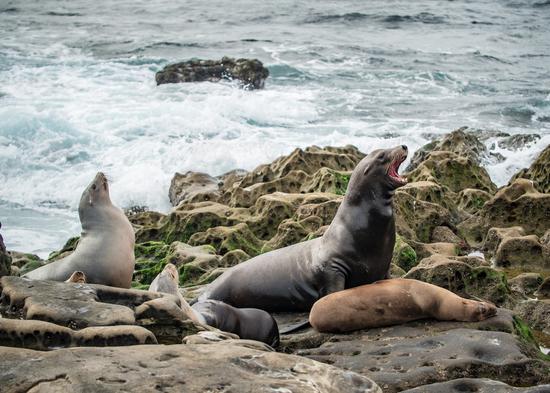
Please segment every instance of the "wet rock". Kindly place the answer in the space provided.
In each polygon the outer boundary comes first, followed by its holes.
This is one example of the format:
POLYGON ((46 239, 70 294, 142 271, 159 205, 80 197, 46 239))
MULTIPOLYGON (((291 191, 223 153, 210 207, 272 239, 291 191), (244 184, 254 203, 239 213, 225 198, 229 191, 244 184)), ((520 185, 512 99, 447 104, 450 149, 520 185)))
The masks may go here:
POLYGON ((523 169, 513 176, 511 182, 519 178, 524 178, 533 181, 535 187, 539 192, 546 193, 550 193, 550 146, 547 146, 540 154, 529 168, 523 169))
POLYGON ((406 169, 407 172, 411 172, 419 166, 419 164, 427 159, 431 152, 438 151, 445 151, 454 153, 458 155, 470 158, 475 163, 480 164, 483 159, 488 157, 488 152, 484 144, 471 132, 469 132, 468 127, 462 127, 436 140, 431 142, 418 149, 413 156, 409 165, 406 169))
POLYGON ((95 391, 118 392, 122 390, 148 392, 152 391, 181 392, 183 387, 186 392, 205 392, 222 390, 240 392, 281 391, 304 392, 374 392, 381 393, 380 388, 368 378, 355 373, 296 356, 248 348, 244 346, 220 342, 206 345, 184 344, 168 346, 153 346, 123 347, 114 349, 102 348, 72 348, 49 352, 38 352, 24 349, 0 348, 0 378, 6 391, 20 390, 28 391, 33 387, 38 387, 42 390, 81 391, 92 385, 95 391))
MULTIPOLYGON (((538 134, 517 134, 506 137, 498 142, 498 147, 506 149, 515 151, 524 149, 536 143, 542 137, 538 134)), ((492 150, 496 147, 494 143, 491 147, 492 150)))
POLYGON ((517 387, 511 386, 505 383, 486 378, 459 378, 450 381, 426 385, 416 388, 403 391, 403 393, 439 393, 443 392, 450 393, 476 392, 481 393, 545 393, 550 391, 550 385, 544 385, 529 387, 517 387))
POLYGON ((216 82, 223 79, 228 80, 236 80, 240 82, 242 87, 249 89, 260 89, 264 87, 265 81, 269 74, 268 70, 258 59, 246 59, 242 58, 238 59, 223 57, 220 61, 214 60, 201 60, 195 59, 165 66, 163 70, 157 72, 155 78, 158 85, 169 83, 194 82, 204 82, 202 81, 216 82))
POLYGON ((511 304, 511 292, 504 273, 483 265, 483 260, 479 261, 477 266, 472 266, 475 262, 474 258, 460 257, 453 257, 438 255, 434 255, 420 261, 420 263, 406 274, 404 278, 415 279, 423 281, 445 288, 466 298, 479 298, 491 301, 497 305, 511 304))
POLYGON ((493 198, 486 203, 478 213, 458 225, 459 234, 473 247, 480 246, 489 228, 494 227, 506 228, 516 226, 522 226, 526 232, 542 236, 547 229, 547 224, 550 219, 550 194, 539 193, 533 186, 531 181, 524 179, 517 179, 510 185, 499 190, 493 198))
POLYGON ((183 174, 177 172, 172 179, 169 190, 169 199, 173 207, 176 206, 183 202, 188 203, 208 201, 218 201, 221 196, 220 187, 223 183, 208 174, 196 172, 187 172, 183 174))
POLYGON ((407 179, 414 182, 423 181, 430 181, 449 188, 452 192, 459 192, 467 188, 479 189, 491 193, 496 192, 496 187, 490 178, 486 170, 480 166, 471 158, 448 151, 433 151, 413 170, 406 174, 407 179))
POLYGON ((496 266, 510 268, 521 269, 527 271, 531 271, 550 270, 550 247, 541 243, 536 235, 530 235, 519 237, 506 237, 498 246, 494 259, 496 266))
POLYGON ((90 327, 77 331, 53 323, 35 320, 23 320, 0 318, 0 346, 11 347, 16 347, 40 350, 47 350, 80 346, 92 346, 96 347, 107 346, 116 346, 150 344, 158 344, 155 336, 148 330, 139 326, 112 326, 90 327))
POLYGON ((543 276, 537 273, 523 273, 513 278, 508 280, 509 285, 512 290, 517 291, 523 294, 528 296, 532 296, 537 290, 543 282, 543 276))

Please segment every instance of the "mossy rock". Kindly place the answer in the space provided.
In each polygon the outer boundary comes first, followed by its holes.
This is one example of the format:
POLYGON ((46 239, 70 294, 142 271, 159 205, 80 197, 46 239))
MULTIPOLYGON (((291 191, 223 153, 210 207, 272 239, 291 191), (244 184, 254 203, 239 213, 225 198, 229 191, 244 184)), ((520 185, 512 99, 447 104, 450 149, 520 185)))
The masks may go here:
POLYGON ((228 268, 234 266, 251 258, 247 253, 240 249, 236 249, 226 253, 221 259, 219 264, 223 267, 228 268))
POLYGON ((422 242, 429 243, 433 229, 438 226, 446 226, 453 227, 453 218, 450 212, 442 206, 436 204, 418 200, 406 192, 397 190, 394 197, 394 203, 395 217, 397 233, 405 238, 422 242))
POLYGON ((447 289, 461 296, 468 298, 479 298, 488 300, 500 306, 513 304, 513 300, 511 296, 511 292, 504 273, 487 266, 472 266, 455 258, 448 257, 437 255, 423 259, 419 264, 408 272, 405 278, 415 279, 427 282, 447 289))
POLYGON ((141 288, 146 287, 147 289, 154 279, 163 269, 166 264, 166 257, 170 246, 162 242, 147 242, 136 244, 134 249, 136 260, 135 269, 133 279, 133 286, 141 288))
POLYGON ((432 181, 418 181, 416 182, 410 182, 399 189, 400 192, 405 192, 415 198, 415 199, 439 205, 449 210, 450 212, 454 212, 457 208, 456 203, 452 200, 457 197, 454 192, 451 191, 447 188, 432 181))
POLYGON ((491 194, 485 191, 477 189, 472 189, 468 188, 459 192, 458 199, 458 208, 467 212, 471 214, 475 214, 482 209, 486 202, 492 198, 491 194))
POLYGON ((321 218, 311 216, 304 220, 297 221, 293 219, 286 220, 280 224, 277 230, 277 234, 265 244, 262 250, 262 253, 285 247, 307 240, 310 234, 322 226, 321 218))
POLYGON ((62 248, 61 250, 50 253, 48 257, 48 261, 52 261, 63 258, 73 252, 76 248, 80 239, 80 236, 76 236, 69 239, 62 248))
POLYGON ((527 271, 533 271, 550 270, 550 247, 542 244, 536 235, 528 235, 530 236, 512 237, 506 237, 499 245, 495 255, 494 261, 496 266, 505 268, 520 269, 527 271))
POLYGON ((195 233, 189 240, 189 245, 199 245, 208 244, 214 247, 218 254, 223 255, 232 250, 240 249, 253 257, 261 253, 264 242, 256 237, 245 222, 232 226, 220 226, 207 229, 205 232, 195 233))
POLYGON ((548 221, 550 214, 550 194, 539 193, 533 186, 531 181, 524 179, 517 179, 511 185, 504 187, 497 192, 493 198, 486 202, 482 208, 474 215, 461 223, 457 227, 460 236, 464 238, 472 247, 480 247, 489 229, 493 227, 506 228, 517 226, 522 226, 526 232, 542 236, 547 229, 548 221))
POLYGON ((414 249, 401 238, 401 236, 397 235, 392 257, 392 263, 400 268, 405 272, 409 271, 413 267, 418 263, 416 253, 414 249))
POLYGON ((483 190, 493 194, 496 190, 496 187, 485 169, 480 166, 469 157, 460 156, 454 153, 447 151, 435 151, 430 153, 426 159, 420 163, 416 169, 406 174, 407 179, 414 182, 423 181, 430 181, 446 187, 455 192, 459 192, 467 188, 471 188, 483 190))
POLYGON ((38 260, 32 259, 31 259, 20 268, 19 273, 18 271, 19 276, 23 276, 31 271, 43 266, 47 264, 47 262, 43 260, 39 259, 38 260))

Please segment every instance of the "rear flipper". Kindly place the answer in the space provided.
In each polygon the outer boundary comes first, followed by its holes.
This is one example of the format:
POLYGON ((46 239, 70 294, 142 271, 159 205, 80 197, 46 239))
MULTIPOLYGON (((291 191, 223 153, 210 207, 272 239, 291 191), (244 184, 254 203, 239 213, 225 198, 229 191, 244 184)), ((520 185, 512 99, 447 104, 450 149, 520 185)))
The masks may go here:
POLYGON ((217 328, 224 331, 236 334, 242 339, 249 339, 263 342, 273 347, 279 346, 279 332, 277 324, 274 318, 267 312, 259 309, 249 308, 237 308, 216 300, 198 301, 192 305, 192 309, 203 317, 207 325, 217 328))

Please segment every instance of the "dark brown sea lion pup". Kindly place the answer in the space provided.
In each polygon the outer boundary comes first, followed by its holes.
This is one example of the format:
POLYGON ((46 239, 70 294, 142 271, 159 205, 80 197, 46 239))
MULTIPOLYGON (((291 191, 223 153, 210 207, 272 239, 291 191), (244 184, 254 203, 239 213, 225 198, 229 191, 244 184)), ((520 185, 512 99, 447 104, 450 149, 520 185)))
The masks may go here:
POLYGON ((209 285, 204 293, 199 297, 199 301, 219 300, 236 307, 252 307, 270 311, 308 311, 317 300, 331 293, 374 282, 387 277, 395 240, 395 229, 392 200, 395 189, 407 183, 398 173, 398 168, 407 156, 407 146, 399 146, 391 149, 373 151, 361 161, 353 171, 345 197, 328 229, 322 237, 262 254, 229 269, 209 285))
POLYGON ((318 332, 329 332, 336 333, 399 324, 410 321, 427 318, 432 318, 444 321, 481 321, 496 314, 496 307, 491 303, 465 299, 443 288, 427 283, 410 279, 390 279, 333 293, 317 301, 312 307, 309 318, 310 323, 318 332))
POLYGON ((183 312, 193 321, 211 326, 227 332, 237 334, 240 338, 261 341, 274 347, 278 346, 279 342, 279 335, 277 323, 271 315, 265 311, 257 309, 239 309, 218 301, 208 301, 196 303, 191 308, 181 294, 178 287, 179 279, 179 274, 175 265, 168 263, 152 282, 148 290, 152 291, 173 294, 179 298, 183 312))
POLYGON ((104 174, 100 172, 95 177, 90 185, 86 188, 81 197, 78 210, 82 229, 81 237, 74 252, 66 257, 43 266, 24 275, 27 278, 41 280, 66 281, 76 270, 84 273, 88 283, 99 284, 124 288, 130 288, 135 263, 134 252, 134 246, 135 238, 133 229, 129 221, 121 209, 113 205, 110 199, 108 181, 104 174))

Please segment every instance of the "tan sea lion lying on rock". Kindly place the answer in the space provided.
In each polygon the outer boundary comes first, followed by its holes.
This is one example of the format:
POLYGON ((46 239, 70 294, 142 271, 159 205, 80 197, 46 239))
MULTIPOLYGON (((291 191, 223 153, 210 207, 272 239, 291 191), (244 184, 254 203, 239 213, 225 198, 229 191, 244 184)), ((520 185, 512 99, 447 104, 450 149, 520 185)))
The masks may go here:
POLYGON ((314 304, 309 315, 309 320, 312 326, 320 332, 329 332, 336 333, 399 324, 419 319, 430 318, 445 321, 481 321, 496 314, 496 307, 491 303, 465 299, 443 288, 427 283, 411 279, 390 279, 333 293, 321 299, 314 304))

